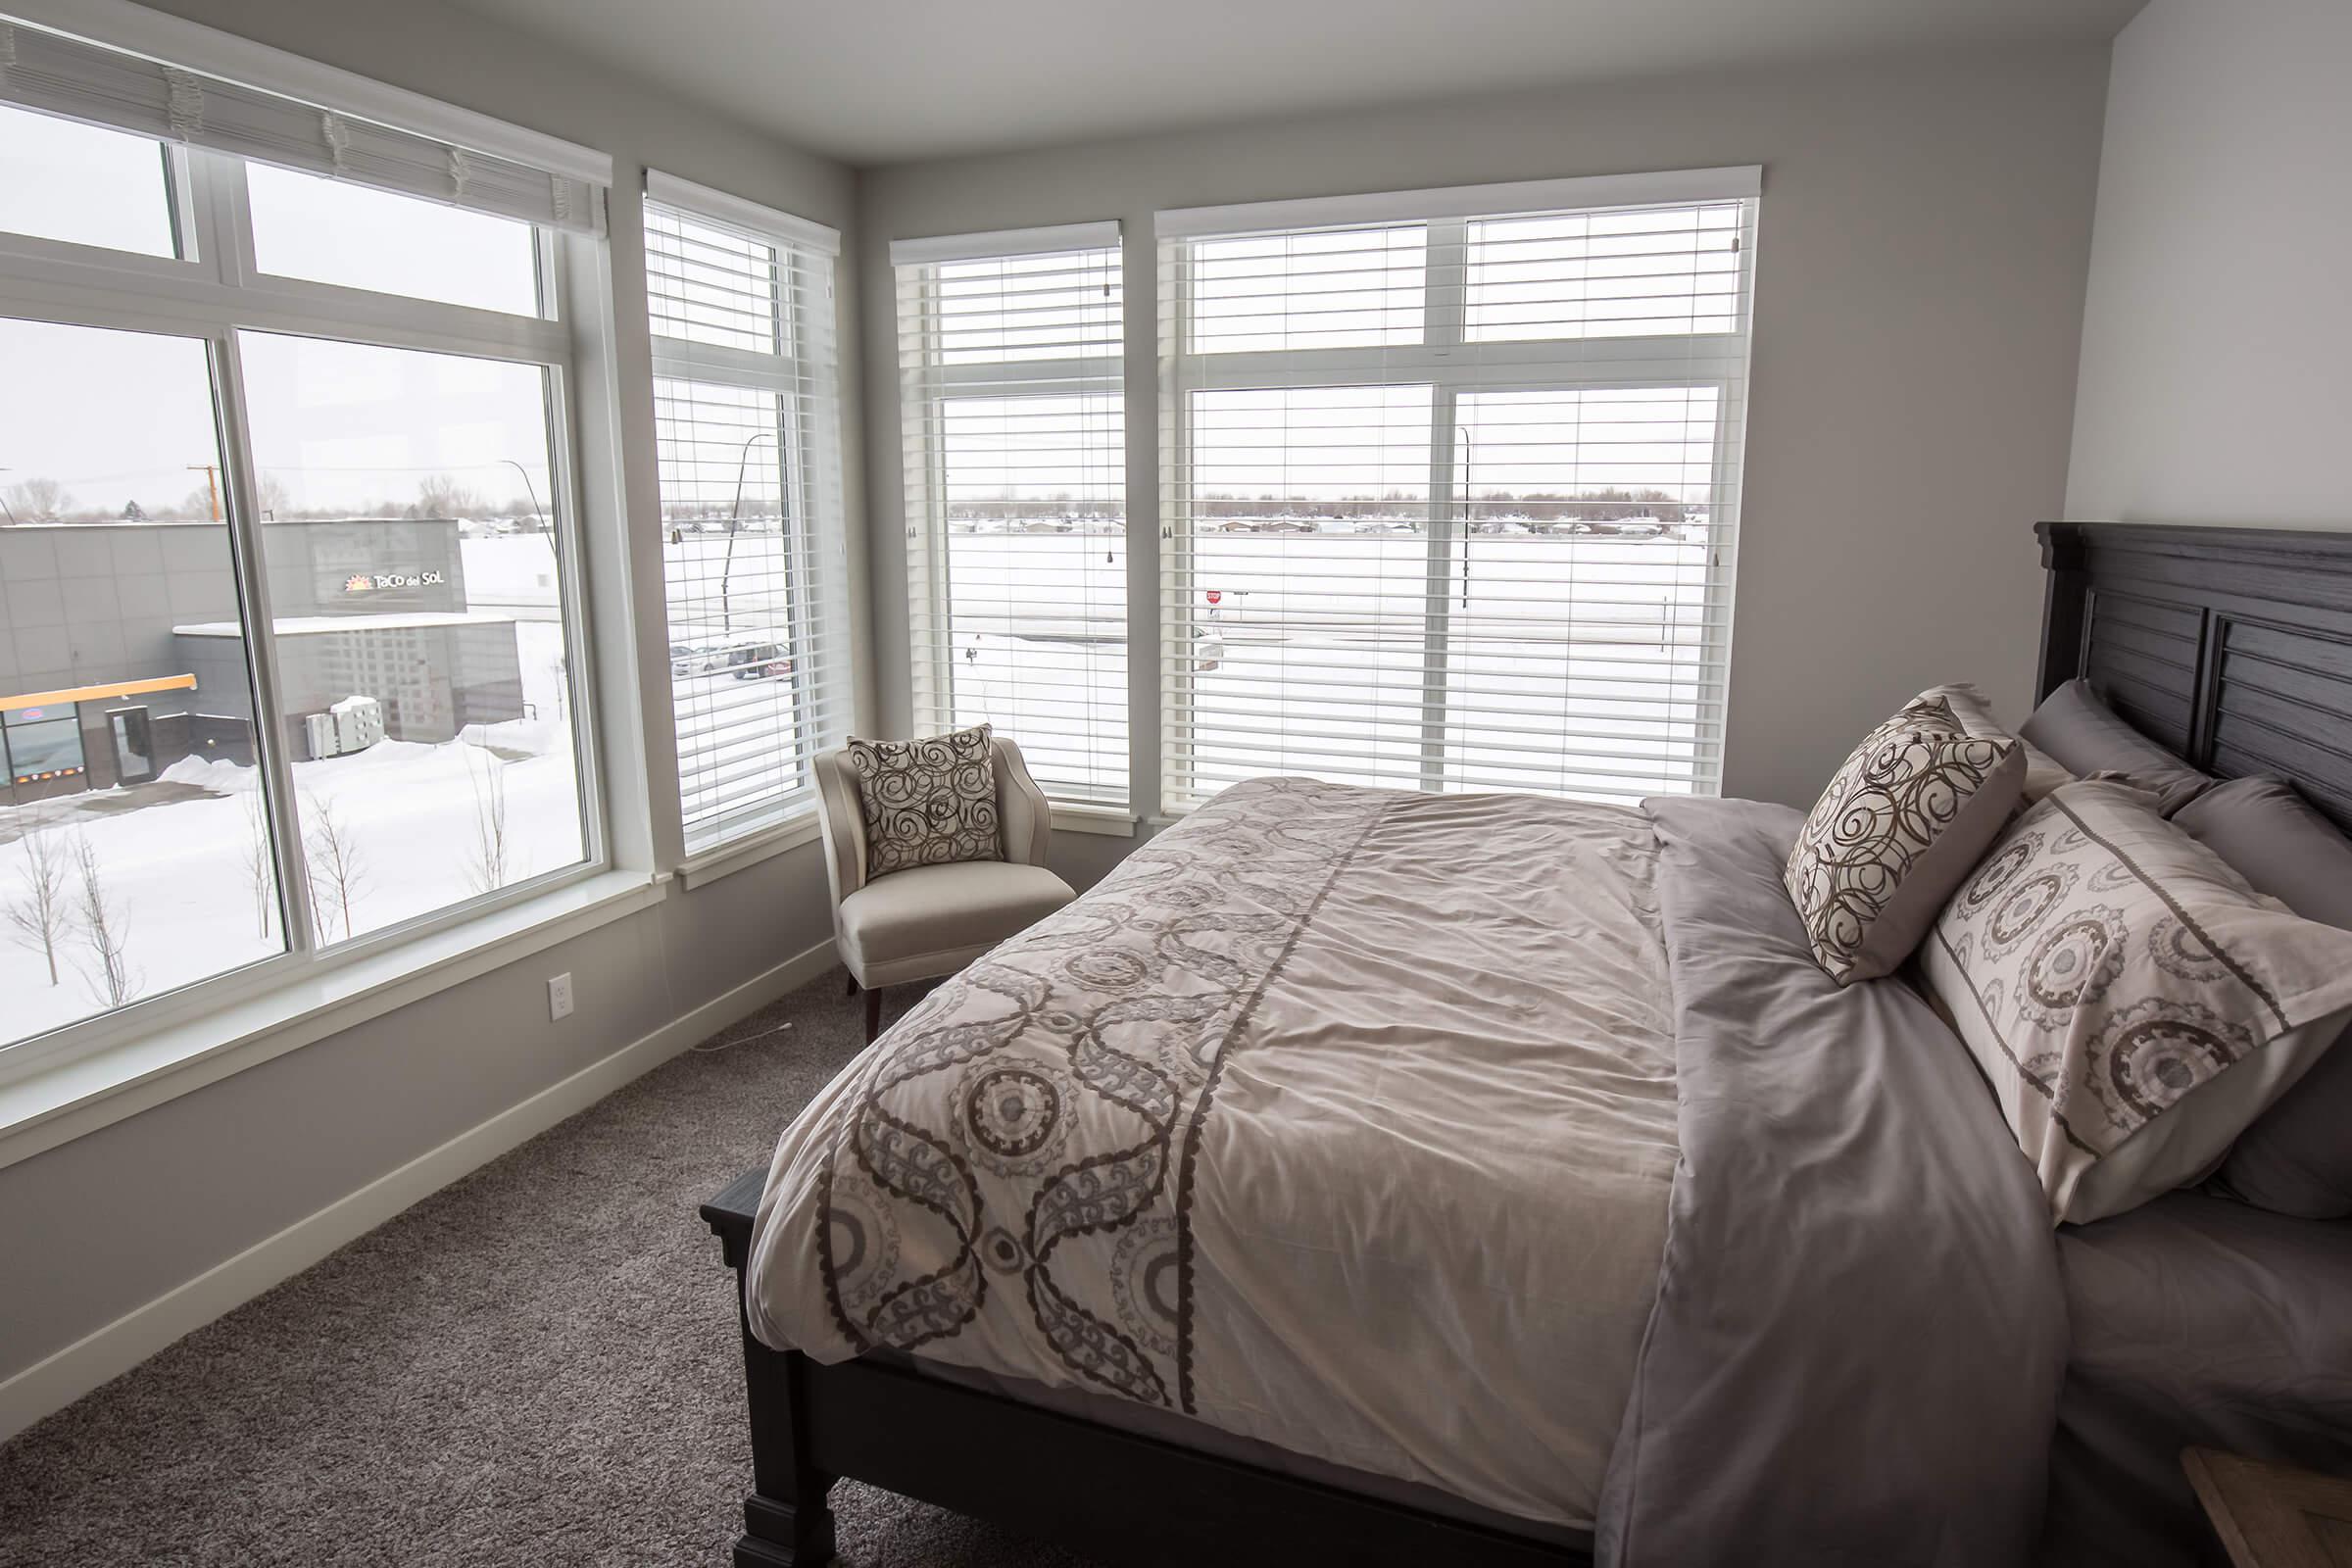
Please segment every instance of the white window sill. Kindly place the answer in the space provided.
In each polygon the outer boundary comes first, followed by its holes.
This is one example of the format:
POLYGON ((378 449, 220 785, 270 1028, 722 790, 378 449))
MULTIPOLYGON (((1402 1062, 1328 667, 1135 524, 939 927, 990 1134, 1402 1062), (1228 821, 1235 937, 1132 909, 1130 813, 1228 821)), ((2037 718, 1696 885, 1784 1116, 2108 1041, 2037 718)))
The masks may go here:
POLYGON ((1052 806, 1052 825, 1057 831, 1070 831, 1131 838, 1135 836, 1138 817, 1128 808, 1056 803, 1052 806))
POLYGON ((341 966, 309 975, 134 1039, 43 1068, 0 1087, 0 1167, 7 1166, 245 1069, 443 991, 655 905, 667 895, 666 879, 639 871, 608 871, 341 966))
POLYGON ((813 810, 735 842, 691 856, 679 864, 678 877, 689 891, 816 840, 820 835, 819 824, 813 810))

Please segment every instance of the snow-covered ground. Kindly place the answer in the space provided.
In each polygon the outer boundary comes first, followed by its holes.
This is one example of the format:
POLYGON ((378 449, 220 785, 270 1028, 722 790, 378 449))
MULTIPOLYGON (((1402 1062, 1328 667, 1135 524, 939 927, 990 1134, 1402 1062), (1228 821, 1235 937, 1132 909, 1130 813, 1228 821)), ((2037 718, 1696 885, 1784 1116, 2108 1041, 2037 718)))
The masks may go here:
MULTIPOLYGON (((490 883, 479 837, 485 809, 503 781, 508 843, 501 886, 574 862, 583 855, 571 732, 560 688, 561 626, 526 622, 520 628, 526 699, 541 717, 477 727, 459 740, 437 745, 387 741, 357 755, 293 764, 307 833, 316 834, 323 811, 342 826, 348 850, 351 935, 363 935, 474 896, 490 883)), ((165 770, 164 785, 96 792, 1 811, 0 909, 24 902, 29 855, 18 832, 37 816, 61 849, 85 836, 100 867, 100 885, 127 939, 123 954, 136 996, 153 996, 281 952, 283 940, 274 897, 257 902, 250 874, 258 769, 191 758, 165 770)), ((103 985, 86 939, 71 931, 60 946, 60 980, 52 986, 45 957, 12 925, 0 925, 0 994, 9 1000, 0 1039, 18 1040, 103 1010, 103 985)), ((342 898, 315 866, 315 897, 327 941, 346 936, 342 898)), ((70 904, 78 884, 69 868, 66 881, 70 904)))
MULTIPOLYGON (((1705 546, 1688 542, 1482 534, 1468 542, 1469 574, 1449 587, 1447 786, 1619 795, 1690 789, 1708 711, 1699 679, 1709 566, 1705 546), (1613 736, 1669 754, 1663 767, 1540 765, 1558 749, 1607 749, 1613 736)), ((1196 693, 1195 768, 1203 790, 1269 768, 1410 787, 1418 781, 1428 660, 1422 646, 1429 548, 1422 536, 1336 533, 1204 535, 1189 582, 1161 609, 1170 635, 1147 657, 1196 693)), ((361 935, 474 896, 485 880, 477 832, 492 772, 504 777, 510 841, 506 884, 578 860, 582 848, 551 537, 513 534, 463 540, 468 600, 516 614, 528 716, 436 747, 389 741, 357 756, 295 764, 308 824, 323 809, 346 827, 352 850, 351 933, 361 935)), ((1123 790, 1127 763, 1126 538, 1116 533, 951 535, 956 612, 951 646, 956 722, 992 721, 1020 740, 1038 776, 1060 790, 1123 790)), ((120 811, 139 791, 99 792, 49 805, 59 835, 86 834, 128 933, 126 957, 140 995, 153 995, 265 957, 281 947, 272 900, 265 930, 248 878, 254 770, 189 760, 167 772, 179 798, 120 811)), ((692 670, 673 676, 689 824, 762 783, 782 792, 798 782, 795 678, 692 670)), ((788 616, 782 538, 748 532, 735 539, 727 626, 710 611, 728 546, 723 534, 689 534, 663 551, 674 594, 702 610, 671 628, 673 642, 711 644, 781 629, 788 616)), ((68 936, 54 987, 43 957, 0 924, 0 1039, 20 1039, 103 1010, 85 945, 68 936)), ((0 811, 0 909, 22 897, 26 855, 13 831, 24 808, 0 811)), ((342 901, 330 884, 318 890, 332 940, 344 936, 342 901)))
MULTIPOLYGON (((1446 786, 1619 797, 1692 789, 1700 738, 1720 720, 1705 705, 1700 678, 1710 567, 1706 546, 1678 539, 1633 540, 1518 534, 1479 535, 1454 545, 1468 568, 1448 585, 1444 745, 1446 786), (1620 748, 1666 756, 1663 766, 1592 758, 1584 768, 1555 765, 1553 756, 1620 748)), ((1193 765, 1202 793, 1263 771, 1299 771, 1342 781, 1416 787, 1423 761, 1429 542, 1420 534, 1316 533, 1201 535, 1187 581, 1164 601, 1159 671, 1191 692, 1193 765)), ((1111 534, 955 534, 948 540, 956 609, 950 656, 956 724, 992 720, 1019 739, 1041 780, 1126 784, 1125 539, 1111 534)))

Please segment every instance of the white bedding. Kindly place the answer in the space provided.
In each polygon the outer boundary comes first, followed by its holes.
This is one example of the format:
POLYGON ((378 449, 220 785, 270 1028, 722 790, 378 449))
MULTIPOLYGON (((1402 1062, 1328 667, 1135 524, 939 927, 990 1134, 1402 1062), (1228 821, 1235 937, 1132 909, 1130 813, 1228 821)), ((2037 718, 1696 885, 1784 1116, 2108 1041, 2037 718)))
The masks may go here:
POLYGON ((1670 991, 1654 895, 1655 834, 1639 811, 1519 797, 1422 796, 1271 779, 1235 788, 1137 853, 1102 887, 945 985, 832 1084, 783 1137, 761 1205, 750 1269, 750 1320, 761 1340, 832 1361, 887 1345, 953 1365, 1140 1399, 1333 1463, 1432 1486, 1502 1513, 1563 1525, 1591 1524, 1655 1289, 1677 1150, 1670 991))

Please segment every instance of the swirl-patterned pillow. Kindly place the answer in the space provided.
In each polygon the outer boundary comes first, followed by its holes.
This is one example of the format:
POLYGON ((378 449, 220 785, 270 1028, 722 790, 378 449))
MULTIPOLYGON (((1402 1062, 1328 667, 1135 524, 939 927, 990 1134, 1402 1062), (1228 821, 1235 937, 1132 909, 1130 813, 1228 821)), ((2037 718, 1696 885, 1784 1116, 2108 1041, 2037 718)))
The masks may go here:
POLYGON ((1785 881, 1822 968, 1842 985, 1890 973, 1916 949, 1945 900, 1968 873, 2020 801, 2026 764, 2023 749, 2012 740, 1973 737, 1945 700, 1933 691, 1915 700, 1868 735, 1838 770, 1813 808, 1786 866, 1785 881))
POLYGON ((2035 1165, 2054 1220, 2083 1221, 2119 1212, 2209 1174, 2240 1132, 2328 1049, 2352 1006, 2352 933, 2301 918, 2252 889, 2215 854, 2158 815, 2158 797, 2119 780, 2091 779, 2064 786, 2018 818, 1942 910, 1921 955, 1928 986, 1984 1071, 2022 1149, 2035 1165))
POLYGON ((867 843, 867 873, 870 878, 919 866, 1003 859, 991 726, 984 724, 944 735, 906 741, 848 740, 845 753, 858 785, 867 843))

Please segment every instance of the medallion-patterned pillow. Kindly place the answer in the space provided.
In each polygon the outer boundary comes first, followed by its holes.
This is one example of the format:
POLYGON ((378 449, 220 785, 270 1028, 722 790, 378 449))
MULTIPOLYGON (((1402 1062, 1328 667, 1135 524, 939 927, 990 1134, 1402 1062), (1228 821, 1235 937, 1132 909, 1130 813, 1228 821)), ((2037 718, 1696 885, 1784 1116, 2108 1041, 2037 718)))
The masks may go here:
POLYGON ((2065 786, 2019 817, 1941 912, 1921 956, 1926 980, 1985 1075, 2022 1149, 2035 1165, 2054 1220, 2094 1220, 2203 1178, 2225 1155, 2233 1139, 2328 1048, 2352 1005, 2352 933, 2300 918, 2249 887, 2211 851, 2160 816, 2156 796, 2122 781, 2091 779, 2065 786))
POLYGON ((1945 900, 1969 872, 2019 802, 2027 759, 2015 741, 1971 736, 1946 700, 1932 691, 1915 700, 1865 738, 1838 771, 1814 807, 1788 859, 1784 877, 1822 968, 1842 985, 1890 973, 1914 951, 1945 900))
POLYGON ((857 780, 867 842, 867 873, 870 878, 917 866, 1003 859, 991 726, 984 724, 944 735, 906 741, 848 740, 846 757, 857 780))

